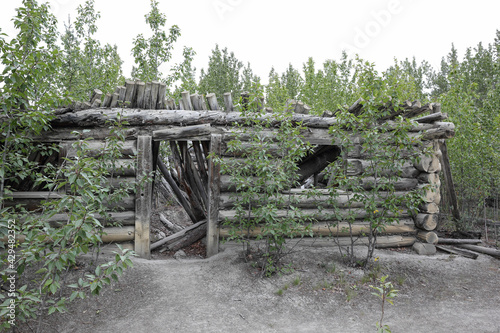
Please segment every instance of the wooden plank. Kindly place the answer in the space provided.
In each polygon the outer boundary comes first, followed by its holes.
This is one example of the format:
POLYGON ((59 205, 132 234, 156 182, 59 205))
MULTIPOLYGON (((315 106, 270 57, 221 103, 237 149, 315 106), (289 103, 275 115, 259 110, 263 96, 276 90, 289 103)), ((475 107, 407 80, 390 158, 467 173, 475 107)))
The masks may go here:
MULTIPOLYGON (((207 226, 207 257, 217 254, 219 250, 219 233, 218 228, 219 212, 220 190, 220 165, 214 162, 213 158, 209 158, 209 184, 208 182, 209 189, 208 225, 207 226)), ((220 134, 213 134, 210 144, 210 150, 212 154, 220 155, 221 151, 221 144, 222 138, 220 134)))
POLYGON ((137 142, 138 151, 137 162, 137 181, 136 204, 135 237, 134 241, 135 247, 135 251, 140 257, 150 259, 150 222, 152 210, 152 182, 148 179, 153 169, 152 142, 152 138, 149 136, 139 136, 137 142))

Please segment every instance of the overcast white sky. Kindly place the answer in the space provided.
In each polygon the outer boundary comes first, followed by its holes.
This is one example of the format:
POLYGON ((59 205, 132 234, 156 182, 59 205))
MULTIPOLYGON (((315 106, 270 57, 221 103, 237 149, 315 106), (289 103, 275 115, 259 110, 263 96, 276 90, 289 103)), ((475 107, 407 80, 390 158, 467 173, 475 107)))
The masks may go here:
MULTIPOLYGON (((387 68, 395 57, 401 60, 415 56, 419 62, 425 59, 436 68, 454 43, 461 55, 467 47, 475 47, 479 41, 487 44, 493 42, 496 30, 500 28, 500 0, 459 1, 439 0, 378 0, 328 1, 310 0, 306 1, 290 0, 191 0, 184 1, 159 0, 161 9, 167 16, 167 27, 176 24, 180 27, 182 35, 176 44, 175 55, 178 62, 184 45, 192 47, 197 53, 194 64, 197 68, 197 77, 201 68, 207 66, 209 56, 216 43, 233 51, 239 60, 250 63, 254 71, 265 83, 272 65, 281 73, 291 63, 298 69, 311 55, 318 64, 327 59, 339 59, 342 48, 357 53, 363 58, 376 63, 380 70, 387 68)), ((117 44, 120 54, 124 61, 124 75, 129 76, 133 61, 131 55, 132 39, 140 33, 150 33, 143 17, 150 10, 150 0, 96 0, 96 8, 102 14, 97 37, 104 43, 117 44)), ((49 0, 62 28, 69 15, 75 19, 77 5, 83 4, 85 0, 49 0)), ((10 35, 16 34, 10 21, 22 0, 0 0, 0 28, 10 35)))

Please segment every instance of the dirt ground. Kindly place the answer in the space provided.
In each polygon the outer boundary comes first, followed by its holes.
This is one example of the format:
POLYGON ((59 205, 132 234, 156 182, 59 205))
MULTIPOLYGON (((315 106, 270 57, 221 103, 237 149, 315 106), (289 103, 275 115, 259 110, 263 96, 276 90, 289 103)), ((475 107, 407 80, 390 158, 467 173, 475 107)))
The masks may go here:
POLYGON ((190 257, 182 259, 148 260, 134 259, 135 267, 125 273, 120 282, 105 290, 99 298, 94 297, 72 303, 69 313, 52 316, 44 321, 43 332, 278 332, 376 332, 375 323, 380 319, 381 309, 380 301, 371 292, 370 284, 375 284, 373 278, 386 273, 399 291, 393 306, 386 305, 384 323, 390 326, 393 332, 500 332, 500 261, 483 254, 476 260, 439 253, 433 256, 420 256, 410 251, 377 250, 375 256, 379 258, 372 270, 365 272, 342 265, 337 248, 329 246, 298 245, 287 259, 292 269, 290 273, 263 279, 258 277, 260 271, 243 260, 240 246, 227 243, 219 255, 206 259, 190 257))

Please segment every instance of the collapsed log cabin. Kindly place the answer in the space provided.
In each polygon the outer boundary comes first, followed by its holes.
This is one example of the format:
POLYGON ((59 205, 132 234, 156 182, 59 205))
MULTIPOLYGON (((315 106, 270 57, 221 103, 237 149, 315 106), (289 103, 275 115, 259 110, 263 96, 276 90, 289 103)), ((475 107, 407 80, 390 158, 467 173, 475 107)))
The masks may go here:
MULTIPOLYGON (((234 218, 235 187, 228 175, 221 174, 220 166, 214 163, 209 154, 216 154, 225 159, 236 161, 241 157, 227 151, 227 142, 234 138, 234 124, 245 120, 236 109, 230 93, 224 94, 224 109, 219 106, 215 94, 202 95, 183 92, 181 100, 165 99, 165 85, 157 82, 148 83, 127 81, 125 86, 117 88, 113 94, 104 95, 96 89, 89 102, 75 102, 62 109, 56 110, 51 130, 34 139, 39 142, 57 143, 60 147, 56 162, 75 154, 71 144, 77 140, 73 132, 80 132, 80 139, 89 139, 89 155, 98 154, 110 132, 108 120, 120 120, 124 122, 125 138, 122 148, 122 156, 116 164, 127 167, 114 170, 113 175, 119 175, 118 182, 140 183, 157 168, 163 178, 153 180, 168 185, 194 224, 190 229, 151 244, 150 225, 154 184, 147 182, 119 204, 119 212, 109 206, 112 220, 121 223, 122 227, 106 227, 103 241, 123 243, 136 251, 141 257, 149 258, 151 250, 166 244, 174 248, 179 248, 186 243, 186 234, 195 230, 197 238, 207 236, 207 256, 218 253, 219 239, 229 232, 221 226, 221 221, 234 218), (158 158, 160 142, 168 142, 174 162, 170 165, 158 158)), ((432 156, 422 155, 418 162, 407 164, 396 184, 397 195, 402 195, 428 184, 418 215, 413 215, 403 209, 396 222, 387 226, 377 241, 378 247, 411 246, 417 240, 427 243, 437 244, 437 236, 433 231, 437 225, 440 199, 439 188, 440 155, 439 142, 454 136, 454 124, 445 121, 448 115, 441 113, 439 104, 422 105, 418 102, 408 102, 384 120, 389 122, 398 115, 414 119, 411 134, 420 134, 425 146, 433 148, 432 156)), ((341 150, 334 137, 329 132, 329 127, 338 121, 328 112, 322 117, 309 115, 311 109, 300 102, 290 101, 287 106, 297 110, 292 119, 306 128, 302 133, 303 139, 316 147, 314 153, 301 161, 299 167, 299 180, 306 185, 318 185, 321 171, 339 157, 341 150)), ((328 189, 316 189, 314 200, 308 194, 309 188, 302 186, 283 194, 297 196, 297 207, 316 221, 311 228, 315 235, 346 237, 344 220, 336 221, 336 228, 331 229, 331 217, 327 209, 318 210, 318 202, 327 201, 328 189)), ((23 204, 29 209, 35 209, 40 201, 65 196, 64 189, 56 194, 25 187, 13 193, 13 204, 23 204)), ((352 231, 356 236, 365 233, 369 225, 364 220, 365 213, 359 203, 348 201, 348 191, 339 190, 336 205, 357 215, 352 231)), ((363 177, 362 184, 370 189, 370 179, 364 172, 369 163, 359 151, 345 158, 348 177, 363 177)), ((353 114, 360 114, 363 108, 362 101, 358 101, 348 108, 353 114)), ((52 217, 54 223, 66 220, 63 213, 52 217)), ((272 127, 264 134, 273 137, 272 127)), ((269 119, 273 117, 272 110, 267 109, 269 119)), ((367 243, 361 236, 359 244, 367 243)), ((250 232, 255 234, 260 231, 256 228, 250 232)))

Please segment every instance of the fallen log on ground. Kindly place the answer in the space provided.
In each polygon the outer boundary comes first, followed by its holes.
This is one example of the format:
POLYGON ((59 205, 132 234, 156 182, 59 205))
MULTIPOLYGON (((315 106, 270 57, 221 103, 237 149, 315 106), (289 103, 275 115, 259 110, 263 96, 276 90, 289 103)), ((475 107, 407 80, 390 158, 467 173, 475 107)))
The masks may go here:
POLYGON ((179 240, 183 239, 183 246, 189 245, 195 242, 204 236, 206 232, 206 220, 203 220, 186 228, 174 234, 156 242, 150 245, 150 249, 151 251, 163 245, 168 246, 178 242, 179 240), (201 230, 205 231, 202 233, 199 231, 201 230), (203 228, 197 231, 195 231, 200 228, 203 228), (186 236, 190 235, 190 237, 186 236))
POLYGON ((435 245, 437 249, 441 250, 441 251, 457 255, 462 256, 473 259, 477 259, 478 255, 479 256, 477 253, 471 252, 461 249, 459 249, 455 247, 448 247, 437 245, 435 245))
POLYGON ((439 238, 438 243, 439 244, 478 244, 482 242, 480 239, 463 239, 443 238, 439 238))
POLYGON ((500 259, 500 251, 498 250, 493 249, 475 245, 465 244, 459 244, 458 246, 466 249, 485 254, 492 256, 498 259, 500 259))

